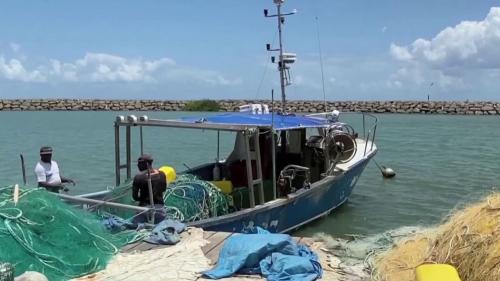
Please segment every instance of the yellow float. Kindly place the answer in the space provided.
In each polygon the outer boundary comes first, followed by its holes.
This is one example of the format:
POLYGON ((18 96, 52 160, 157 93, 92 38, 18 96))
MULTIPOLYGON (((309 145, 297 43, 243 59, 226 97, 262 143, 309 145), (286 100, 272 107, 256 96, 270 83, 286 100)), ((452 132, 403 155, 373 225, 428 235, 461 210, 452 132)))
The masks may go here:
POLYGON ((172 183, 176 178, 176 172, 174 168, 170 166, 163 166, 158 169, 164 173, 166 177, 167 183, 168 184, 172 183))
POLYGON ((233 190, 233 186, 231 181, 223 179, 224 180, 216 181, 210 181, 219 188, 223 193, 227 194, 231 194, 233 190))
POLYGON ((424 264, 417 267, 415 271, 416 275, 416 281, 461 281, 457 271, 453 266, 446 264, 424 264))

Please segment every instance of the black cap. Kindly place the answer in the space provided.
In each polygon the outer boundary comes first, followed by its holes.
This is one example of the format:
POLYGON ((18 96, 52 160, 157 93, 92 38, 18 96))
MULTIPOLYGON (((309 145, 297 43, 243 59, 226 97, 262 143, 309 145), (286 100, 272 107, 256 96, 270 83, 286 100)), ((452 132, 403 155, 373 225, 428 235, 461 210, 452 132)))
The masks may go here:
POLYGON ((137 161, 140 162, 147 162, 152 163, 153 161, 153 159, 151 155, 147 154, 144 154, 140 156, 137 161))
POLYGON ((48 154, 52 154, 52 147, 48 146, 45 146, 40 148, 40 153, 41 155, 48 154))

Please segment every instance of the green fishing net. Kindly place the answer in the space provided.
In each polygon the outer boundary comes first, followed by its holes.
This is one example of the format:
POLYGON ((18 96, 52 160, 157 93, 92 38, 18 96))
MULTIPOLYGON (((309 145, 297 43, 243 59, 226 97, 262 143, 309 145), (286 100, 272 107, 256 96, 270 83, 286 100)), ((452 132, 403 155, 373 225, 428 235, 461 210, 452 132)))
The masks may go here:
MULTIPOLYGON (((147 235, 131 230, 112 233, 105 228, 102 219, 111 214, 119 217, 131 219, 138 213, 98 204, 90 206, 86 211, 66 203, 54 194, 38 188, 21 188, 18 203, 13 202, 13 186, 0 187, 0 262, 7 262, 13 264, 17 275, 29 270, 43 273, 51 280, 66 280, 104 269, 107 263, 120 248, 147 235)), ((190 222, 222 215, 229 213, 229 197, 210 182, 200 180, 192 175, 181 175, 175 182, 169 185, 164 197, 167 217, 185 222, 190 222)), ((128 182, 111 190, 104 200, 134 205, 131 194, 131 183, 128 182)))
POLYGON ((176 181, 169 185, 164 196, 164 202, 167 215, 168 218, 179 220, 183 222, 191 222, 227 214, 229 213, 229 197, 225 194, 216 186, 210 182, 197 179, 195 175, 185 174, 178 177, 176 181))
MULTIPOLYGON (((227 214, 230 212, 230 198, 211 182, 198 179, 195 175, 189 174, 181 174, 173 183, 169 184, 164 196, 164 205, 166 213, 166 217, 186 223, 227 214)), ((131 183, 129 182, 119 187, 114 188, 108 196, 103 200, 134 205, 138 204, 132 200, 131 189, 131 183)), ((112 213, 124 218, 130 218, 138 214, 134 212, 110 207, 102 207, 99 211, 103 213, 112 213)))
MULTIPOLYGON (((138 204, 133 200, 132 193, 132 181, 129 180, 119 186, 111 188, 109 194, 99 199, 104 201, 124 204, 137 206, 138 204)), ((96 204, 91 206, 86 210, 90 211, 94 211, 101 216, 106 216, 113 215, 122 218, 130 220, 134 217, 138 215, 137 211, 100 204, 96 204)))
POLYGON ((103 225, 99 216, 66 204, 55 195, 42 189, 32 188, 21 188, 18 204, 13 203, 13 186, 0 188, 0 260, 14 264, 16 276, 28 270, 41 272, 47 276, 49 280, 66 280, 104 269, 107 263, 113 255, 117 253, 119 248, 136 239, 138 234, 134 231, 126 231, 115 234, 111 234, 103 225))

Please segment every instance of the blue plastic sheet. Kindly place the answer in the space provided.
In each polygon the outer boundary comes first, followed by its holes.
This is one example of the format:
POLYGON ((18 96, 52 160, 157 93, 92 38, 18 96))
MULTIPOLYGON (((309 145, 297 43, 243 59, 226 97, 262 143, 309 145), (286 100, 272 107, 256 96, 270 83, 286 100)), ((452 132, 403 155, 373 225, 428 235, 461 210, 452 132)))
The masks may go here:
POLYGON ((289 235, 283 234, 273 234, 262 232, 260 229, 257 234, 239 234, 231 236, 222 247, 216 267, 203 273, 206 277, 213 279, 218 279, 231 276, 238 273, 243 274, 261 274, 269 280, 276 281, 283 281, 316 280, 322 276, 322 268, 318 261, 318 256, 305 246, 297 244, 289 235))
POLYGON ((259 114, 237 113, 226 113, 224 114, 211 115, 207 116, 187 117, 181 118, 182 121, 193 123, 202 123, 225 124, 229 125, 232 124, 241 125, 274 127, 274 129, 279 130, 298 128, 310 128, 323 127, 329 124, 329 121, 325 119, 316 118, 304 116, 289 115, 269 114, 259 114))
POLYGON ((138 225, 116 216, 109 216, 105 218, 104 218, 102 222, 103 224, 110 232, 115 233, 120 232, 125 230, 136 229, 138 228, 138 225))
MULTIPOLYGON (((273 253, 265 259, 260 262, 260 267, 262 275, 267 277, 267 280, 272 281, 298 280, 307 281, 311 281, 315 280, 321 276, 322 270, 320 263, 316 260, 312 259, 307 256, 298 256, 286 255, 279 253, 273 253)), ((315 253, 310 252, 315 256, 315 253)))
POLYGON ((171 245, 177 244, 180 240, 179 234, 183 232, 186 228, 185 224, 178 221, 167 219, 161 222, 157 225, 153 229, 150 236, 143 241, 153 244, 171 245))

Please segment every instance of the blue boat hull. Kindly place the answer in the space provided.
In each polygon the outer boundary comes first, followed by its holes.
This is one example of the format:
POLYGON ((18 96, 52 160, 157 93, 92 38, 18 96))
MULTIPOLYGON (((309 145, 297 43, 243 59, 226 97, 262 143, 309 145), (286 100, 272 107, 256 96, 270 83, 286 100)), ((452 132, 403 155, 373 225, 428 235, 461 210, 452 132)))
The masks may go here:
POLYGON ((349 169, 342 174, 334 177, 328 177, 315 183, 308 189, 302 189, 290 195, 285 199, 278 199, 256 207, 227 215, 195 222, 188 224, 191 226, 201 227, 205 230, 212 231, 235 232, 253 232, 257 226, 261 227, 275 233, 281 233, 290 231, 302 225, 328 214, 334 209, 346 202, 352 191, 356 183, 373 154, 369 158, 365 158, 349 169))

